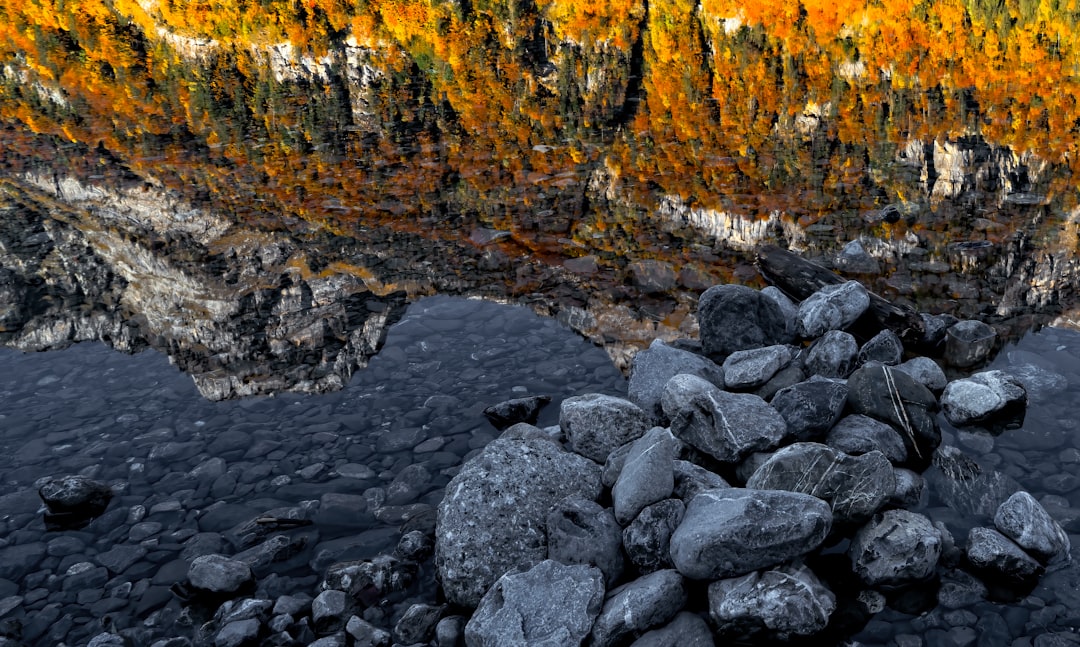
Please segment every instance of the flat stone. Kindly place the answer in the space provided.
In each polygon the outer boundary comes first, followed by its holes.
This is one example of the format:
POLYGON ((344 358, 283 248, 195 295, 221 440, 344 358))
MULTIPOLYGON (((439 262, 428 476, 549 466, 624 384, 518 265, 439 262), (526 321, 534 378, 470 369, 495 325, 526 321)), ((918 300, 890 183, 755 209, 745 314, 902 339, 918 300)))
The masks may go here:
POLYGON ((677 375, 667 383, 662 396, 662 407, 671 421, 671 432, 681 440, 722 462, 737 462, 751 453, 776 448, 787 433, 787 425, 781 415, 757 395, 729 393, 702 379, 691 375, 677 375))
POLYGON ((598 569, 582 565, 566 565, 550 560, 544 560, 525 572, 509 572, 501 576, 483 597, 465 628, 465 643, 474 647, 492 647, 536 645, 579 645, 588 634, 603 602, 605 588, 602 574, 598 569))
POLYGON ((734 352, 725 359, 723 365, 724 387, 732 390, 751 389, 762 385, 769 381, 783 366, 790 362, 792 357, 790 348, 785 345, 774 345, 765 347, 734 352))
POLYGON ((683 520, 671 538, 671 555, 674 565, 684 576, 694 579, 716 579, 741 575, 754 570, 771 567, 811 551, 823 542, 831 528, 833 516, 829 505, 818 497, 794 492, 732 488, 705 491, 699 494, 688 504, 683 520))
POLYGON ((215 593, 233 593, 254 582, 254 576, 251 569, 246 563, 226 557, 222 555, 211 554, 198 557, 192 561, 187 574, 188 579, 193 587, 215 593))

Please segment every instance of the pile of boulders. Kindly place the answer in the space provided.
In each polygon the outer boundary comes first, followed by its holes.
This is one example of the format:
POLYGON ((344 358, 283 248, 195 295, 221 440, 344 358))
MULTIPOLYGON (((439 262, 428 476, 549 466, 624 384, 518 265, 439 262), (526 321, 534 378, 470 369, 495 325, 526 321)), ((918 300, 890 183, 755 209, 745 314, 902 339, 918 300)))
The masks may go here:
MULTIPOLYGON (((897 334, 885 327, 861 344, 847 329, 865 320, 871 297, 857 281, 826 286, 796 305, 777 289, 724 285, 707 289, 699 303, 700 342, 655 343, 634 357, 627 398, 590 394, 564 400, 558 428, 540 429, 524 423, 512 426, 465 465, 450 483, 438 511, 434 564, 447 601, 473 613, 463 628, 467 645, 559 644, 705 645, 723 639, 784 641, 836 629, 840 598, 869 615, 881 609, 889 592, 935 579, 946 560, 993 582, 1029 583, 1051 565, 1069 559, 1068 536, 1031 495, 1019 491, 999 504, 991 527, 976 527, 960 545, 943 524, 911 510, 924 500, 922 471, 932 463, 942 441, 938 411, 955 427, 977 425, 998 432, 1021 423, 1028 398, 1020 380, 996 370, 949 382, 937 361, 912 356, 897 334), (815 572, 815 564, 836 564, 839 555, 847 573, 815 572), (855 582, 856 591, 829 588, 837 581, 855 582)), ((968 367, 984 361, 993 348, 983 324, 925 314, 920 350, 937 348, 968 367)))

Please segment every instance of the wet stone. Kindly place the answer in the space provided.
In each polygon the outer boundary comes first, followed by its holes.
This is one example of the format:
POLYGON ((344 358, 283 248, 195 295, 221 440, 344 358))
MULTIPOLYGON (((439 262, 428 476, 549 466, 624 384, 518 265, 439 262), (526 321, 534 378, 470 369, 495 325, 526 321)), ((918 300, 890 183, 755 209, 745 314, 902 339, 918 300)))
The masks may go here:
POLYGON ((674 461, 676 449, 675 439, 667 429, 655 427, 646 434, 633 442, 622 470, 611 491, 615 519, 622 525, 630 523, 644 507, 671 496, 674 486, 674 461))
POLYGON ((1013 542, 996 530, 977 526, 969 532, 966 548, 966 556, 972 567, 982 573, 989 574, 1007 581, 1022 584, 1031 581, 1043 572, 1042 566, 1013 542))
POLYGON ((393 635, 398 642, 405 644, 425 643, 434 635, 435 629, 447 605, 413 604, 408 607, 403 615, 395 625, 393 635))
POLYGON ((250 567, 246 563, 216 554, 211 554, 198 557, 193 560, 187 573, 188 579, 193 587, 214 593, 235 593, 254 582, 254 576, 250 567))
POLYGON ((858 358, 858 364, 862 365, 871 362, 876 362, 887 365, 899 365, 903 357, 904 349, 900 339, 892 330, 885 329, 869 340, 859 349, 858 358))
POLYGON ((848 379, 848 403, 853 412, 865 415, 888 423, 899 431, 904 441, 910 463, 924 468, 929 463, 934 451, 941 442, 941 433, 934 414, 938 407, 937 399, 927 388, 902 371, 885 366, 859 368, 848 379))
POLYGON ((907 374, 919 383, 924 385, 933 392, 939 393, 946 387, 948 380, 942 368, 932 359, 925 357, 916 357, 897 365, 896 369, 907 374))
POLYGON ((483 413, 497 429, 502 430, 515 424, 523 422, 532 425, 536 424, 541 409, 552 400, 550 396, 540 395, 512 399, 501 402, 484 409, 483 413))
POLYGON ((871 586, 898 584, 926 579, 932 575, 937 566, 942 550, 942 534, 924 515, 905 510, 889 510, 876 516, 855 534, 848 551, 855 573, 867 584, 871 586))
POLYGON ((859 414, 852 414, 842 418, 828 432, 825 443, 831 447, 851 455, 860 455, 875 450, 882 452, 891 462, 902 463, 907 459, 907 453, 903 440, 897 431, 891 426, 878 420, 859 414))
POLYGON ((663 626, 649 631, 633 642, 631 647, 715 647, 713 633, 707 622, 699 615, 684 611, 679 613, 670 622, 663 626))
POLYGON ((1026 492, 1020 491, 1013 494, 999 507, 994 516, 994 524, 997 530, 1011 539, 1023 549, 1043 563, 1053 562, 1062 557, 1067 557, 1071 546, 1068 535, 1035 498, 1026 492))
POLYGON ((117 574, 122 573, 147 555, 147 550, 141 546, 121 545, 115 546, 107 551, 98 554, 95 558, 101 565, 105 567, 112 573, 117 574))
POLYGON ((807 298, 800 304, 796 319, 796 333, 804 339, 816 339, 831 330, 842 330, 854 323, 869 307, 869 294, 862 285, 854 281, 850 281, 843 283, 824 287, 807 298))
POLYGON ((982 322, 974 320, 964 320, 954 324, 947 329, 945 336, 945 351, 944 356, 946 363, 959 368, 971 367, 979 364, 987 358, 992 350, 997 336, 996 331, 990 326, 982 322))
POLYGON ((1027 404, 1027 393, 1019 380, 999 369, 974 374, 968 378, 956 380, 947 385, 941 397, 942 410, 950 423, 957 426, 972 425, 987 426, 994 430, 1017 428, 1022 424, 1027 404))

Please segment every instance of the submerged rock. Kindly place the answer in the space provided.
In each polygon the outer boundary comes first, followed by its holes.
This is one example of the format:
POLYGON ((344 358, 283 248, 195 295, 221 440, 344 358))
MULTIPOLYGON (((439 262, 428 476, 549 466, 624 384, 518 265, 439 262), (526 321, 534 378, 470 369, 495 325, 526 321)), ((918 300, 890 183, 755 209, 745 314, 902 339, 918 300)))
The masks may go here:
POLYGON ((46 516, 46 523, 53 527, 64 528, 80 528, 104 512, 113 496, 113 492, 109 486, 104 483, 79 475, 70 475, 57 478, 51 478, 39 487, 38 494, 48 509, 46 516))
POLYGON ((1022 425, 1027 403, 1027 392, 1019 380, 1000 369, 978 373, 949 383, 942 394, 941 403, 945 416, 950 423, 957 426, 977 425, 988 427, 994 430, 1003 430, 1007 428, 1017 428, 1022 425))
POLYGON ((1010 496, 997 510, 994 517, 995 528, 1044 564, 1069 558, 1070 543, 1069 538, 1062 527, 1055 521, 1037 500, 1027 492, 1019 491, 1010 496))
POLYGON ((541 409, 552 400, 550 396, 541 395, 516 398, 501 402, 484 409, 484 414, 499 431, 518 423, 536 424, 541 409))

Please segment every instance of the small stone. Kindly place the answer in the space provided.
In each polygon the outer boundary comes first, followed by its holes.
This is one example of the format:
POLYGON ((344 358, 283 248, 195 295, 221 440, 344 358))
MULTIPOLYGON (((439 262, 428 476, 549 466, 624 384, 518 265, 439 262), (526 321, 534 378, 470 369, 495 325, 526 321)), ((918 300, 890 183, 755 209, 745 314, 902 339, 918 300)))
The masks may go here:
POLYGON ((641 573, 646 574, 665 568, 673 567, 670 556, 670 537, 681 522, 685 511, 685 504, 678 499, 666 499, 645 507, 622 532, 622 543, 626 553, 641 573))
POLYGON ((634 441, 621 472, 611 492, 614 512, 616 520, 623 525, 630 523, 644 507, 671 496, 674 486, 674 460, 676 448, 675 439, 667 429, 655 427, 642 437, 634 441))
POLYGON ((762 348, 737 351, 727 357, 722 365, 725 388, 733 390, 750 389, 763 385, 771 379, 773 375, 791 360, 791 349, 785 345, 774 345, 762 348))
POLYGON ((661 395, 665 386, 672 377, 679 374, 690 374, 701 378, 721 389, 725 387, 723 369, 712 361, 698 354, 672 347, 657 339, 652 342, 648 349, 642 350, 635 355, 631 365, 627 398, 645 411, 651 418, 650 424, 667 425, 669 421, 661 406, 661 395))
POLYGON ((971 367, 979 364, 987 358, 992 350, 997 336, 996 332, 990 325, 974 320, 963 320, 953 325, 948 328, 945 335, 945 350, 944 357, 946 362, 954 367, 963 368, 971 367))
POLYGON ((831 447, 851 455, 860 455, 876 450, 882 452, 892 463, 903 463, 907 457, 907 453, 902 436, 890 425, 861 414, 853 414, 844 417, 828 432, 825 443, 831 447))
POLYGON ((939 393, 946 387, 948 380, 942 368, 932 359, 925 357, 915 357, 896 366, 896 369, 905 373, 935 393, 939 393))
POLYGON ((541 409, 551 401, 551 396, 539 395, 510 399, 488 407, 482 412, 496 428, 501 431, 515 424, 522 422, 532 425, 536 424, 541 409))
POLYGON ((317 595, 312 603, 312 618, 316 631, 320 633, 328 633, 338 631, 346 627, 348 620, 356 610, 357 605, 345 592, 337 590, 326 590, 317 595))
POLYGON ((902 359, 904 351, 903 344, 899 337, 892 330, 885 329, 866 342, 860 349, 858 355, 858 364, 862 365, 872 361, 887 365, 899 365, 902 359))
POLYGON ((410 605, 395 626, 393 632, 394 639, 403 644, 427 643, 434 634, 436 626, 447 605, 434 605, 417 603, 410 605))
POLYGON ((611 508, 605 508, 594 501, 578 496, 563 499, 554 506, 547 517, 548 558, 567 565, 580 564, 596 566, 603 572, 606 583, 610 584, 616 581, 623 572, 624 560, 621 547, 622 531, 611 508))
POLYGON ((357 616, 353 615, 348 620, 346 626, 346 632, 355 639, 357 646, 362 645, 366 647, 387 647, 391 642, 392 637, 390 633, 364 620, 357 616))
POLYGON ((775 394, 770 405, 778 412, 786 424, 788 435, 798 440, 812 440, 819 439, 831 429, 841 417, 848 400, 849 389, 845 384, 828 380, 812 379, 782 389, 775 394))
POLYGON ((994 370, 975 374, 965 379, 954 380, 947 385, 941 397, 942 410, 950 423, 957 426, 972 425, 986 426, 996 430, 1017 428, 1022 424, 1027 403, 1027 394, 1022 384, 1017 379, 1002 371, 994 370))

